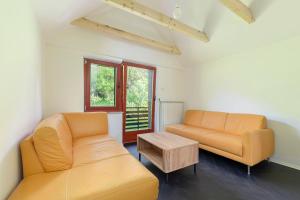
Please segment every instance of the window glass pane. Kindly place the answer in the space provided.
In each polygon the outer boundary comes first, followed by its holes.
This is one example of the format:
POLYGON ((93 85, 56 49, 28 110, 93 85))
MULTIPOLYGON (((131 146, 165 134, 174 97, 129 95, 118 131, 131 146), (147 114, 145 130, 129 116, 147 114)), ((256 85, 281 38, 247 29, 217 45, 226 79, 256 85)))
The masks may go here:
POLYGON ((91 64, 90 85, 90 105, 93 107, 115 107, 116 105, 116 68, 95 64, 91 64))
POLYGON ((148 69, 133 67, 128 66, 127 70, 126 101, 126 132, 150 129, 152 124, 152 119, 153 85, 153 71, 148 69))

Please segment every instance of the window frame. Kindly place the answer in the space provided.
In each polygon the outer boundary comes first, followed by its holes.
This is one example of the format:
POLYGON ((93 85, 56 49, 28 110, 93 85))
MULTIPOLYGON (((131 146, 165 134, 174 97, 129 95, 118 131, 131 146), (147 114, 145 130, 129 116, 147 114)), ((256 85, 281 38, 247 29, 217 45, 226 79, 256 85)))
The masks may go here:
POLYGON ((123 94, 122 95, 123 85, 123 71, 122 64, 115 63, 106 61, 84 58, 84 111, 87 112, 96 112, 100 111, 111 112, 121 112, 122 110, 123 104, 122 100, 123 94), (116 85, 115 94, 115 106, 91 106, 90 101, 90 94, 91 68, 91 64, 96 64, 103 65, 108 67, 112 67, 116 69, 116 74, 115 87, 116 85))
POLYGON ((157 69, 156 67, 139 64, 131 62, 123 62, 124 70, 124 84, 123 86, 124 90, 123 96, 124 94, 123 103, 123 110, 124 108, 123 115, 123 133, 122 135, 123 143, 129 143, 136 142, 137 140, 137 135, 140 134, 149 133, 154 132, 155 126, 155 121, 156 97, 156 83, 157 73, 157 69), (147 129, 134 131, 126 132, 126 105, 127 91, 126 87, 127 81, 127 69, 128 67, 132 67, 145 69, 154 71, 153 72, 153 86, 152 84, 153 90, 152 109, 152 117, 151 128, 147 129))

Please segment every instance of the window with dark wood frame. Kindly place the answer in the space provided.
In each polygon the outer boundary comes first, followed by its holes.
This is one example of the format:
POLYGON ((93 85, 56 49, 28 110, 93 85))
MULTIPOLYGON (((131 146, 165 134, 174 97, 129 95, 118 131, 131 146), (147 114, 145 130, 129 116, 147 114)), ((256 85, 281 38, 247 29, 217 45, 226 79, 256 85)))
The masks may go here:
POLYGON ((117 112, 122 111, 122 95, 123 71, 122 65, 115 63, 84 58, 84 110, 89 112, 96 111, 117 112))

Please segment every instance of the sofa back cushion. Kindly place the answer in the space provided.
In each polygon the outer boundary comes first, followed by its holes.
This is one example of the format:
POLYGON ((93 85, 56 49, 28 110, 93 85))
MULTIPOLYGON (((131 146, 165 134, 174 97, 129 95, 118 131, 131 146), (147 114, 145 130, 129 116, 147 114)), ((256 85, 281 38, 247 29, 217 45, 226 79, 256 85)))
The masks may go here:
POLYGON ((226 132, 235 133, 241 133, 245 132, 259 129, 263 129, 267 127, 266 119, 265 117, 261 115, 245 114, 228 114, 227 120, 226 121, 225 130, 226 132))
POLYGON ((62 114, 56 114, 42 121, 35 130, 33 137, 34 146, 38 156, 46 172, 56 171, 63 170, 71 168, 73 162, 72 147, 72 138, 70 130, 66 121, 62 114))
POLYGON ((217 112, 205 111, 201 122, 201 127, 209 129, 217 130, 222 131, 224 131, 227 114, 228 113, 221 112, 217 112))
POLYGON ((188 125, 197 127, 201 127, 201 123, 203 116, 204 112, 200 110, 188 110, 185 112, 184 123, 186 125, 188 125))
POLYGON ((72 135, 74 140, 75 139, 81 138, 83 137, 99 135, 104 135, 108 134, 108 122, 107 113, 103 112, 92 112, 90 113, 86 112, 84 113, 64 113, 64 115, 71 130, 72 135))

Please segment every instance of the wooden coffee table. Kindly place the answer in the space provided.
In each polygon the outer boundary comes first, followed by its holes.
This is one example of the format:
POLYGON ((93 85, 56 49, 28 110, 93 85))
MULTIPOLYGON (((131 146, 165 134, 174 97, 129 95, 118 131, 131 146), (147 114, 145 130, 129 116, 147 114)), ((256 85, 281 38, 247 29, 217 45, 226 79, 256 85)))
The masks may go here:
POLYGON ((165 132, 159 133, 152 133, 142 134, 138 135, 137 144, 137 149, 139 153, 139 160, 141 160, 141 154, 150 161, 162 171, 166 174, 166 179, 168 182, 168 173, 172 172, 176 170, 181 169, 188 166, 194 165, 194 173, 196 173, 196 165, 199 161, 199 156, 198 158, 199 150, 198 142, 193 140, 165 132))

